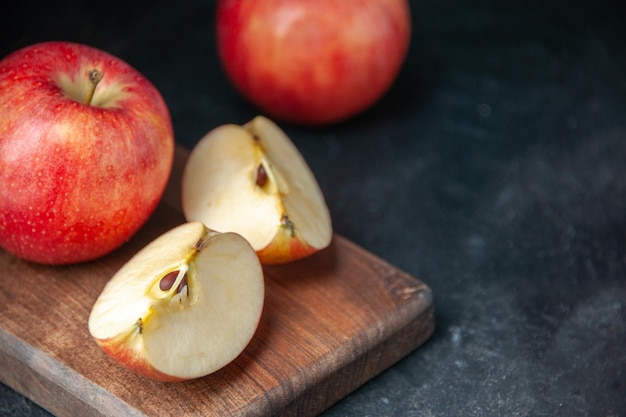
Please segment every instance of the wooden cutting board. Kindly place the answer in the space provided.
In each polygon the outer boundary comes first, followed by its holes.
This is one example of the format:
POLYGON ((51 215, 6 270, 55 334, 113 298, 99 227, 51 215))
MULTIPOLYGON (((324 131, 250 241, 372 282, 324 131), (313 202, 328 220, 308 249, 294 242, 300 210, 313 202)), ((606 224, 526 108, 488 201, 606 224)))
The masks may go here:
POLYGON ((95 262, 65 267, 49 267, 26 263, 0 250, 0 378, 6 384, 58 416, 229 416, 309 416, 318 414, 425 342, 434 330, 434 306, 430 289, 423 283, 338 235, 327 249, 307 259, 283 266, 266 267, 266 301, 260 325, 254 338, 244 352, 230 365, 207 377, 180 383, 159 383, 143 379, 118 366, 99 349, 88 333, 87 320, 93 303, 114 272, 138 250, 157 236, 184 221, 180 206, 179 183, 187 152, 178 147, 172 178, 162 202, 148 223, 120 250, 95 262))

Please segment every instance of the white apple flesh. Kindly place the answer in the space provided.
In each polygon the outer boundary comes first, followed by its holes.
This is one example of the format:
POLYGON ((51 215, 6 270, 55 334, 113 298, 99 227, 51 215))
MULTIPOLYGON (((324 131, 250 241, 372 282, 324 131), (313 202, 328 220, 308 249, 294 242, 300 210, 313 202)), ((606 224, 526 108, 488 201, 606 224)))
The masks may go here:
POLYGON ((180 381, 201 377, 217 371, 235 359, 246 347, 256 331, 262 312, 264 300, 264 281, 262 268, 254 251, 246 240, 234 233, 218 233, 197 222, 190 222, 177 227, 160 236, 136 254, 109 281, 93 306, 88 323, 90 333, 104 351, 122 365, 134 372, 150 379, 164 381, 180 381))
POLYGON ((313 173, 296 147, 286 134, 272 120, 259 116, 243 126, 229 124, 220 126, 207 133, 194 147, 186 164, 182 181, 182 206, 186 220, 202 222, 212 229, 222 232, 235 232, 245 237, 256 251, 263 264, 275 264, 293 261, 312 254, 328 246, 333 234, 330 214, 323 195, 313 173))

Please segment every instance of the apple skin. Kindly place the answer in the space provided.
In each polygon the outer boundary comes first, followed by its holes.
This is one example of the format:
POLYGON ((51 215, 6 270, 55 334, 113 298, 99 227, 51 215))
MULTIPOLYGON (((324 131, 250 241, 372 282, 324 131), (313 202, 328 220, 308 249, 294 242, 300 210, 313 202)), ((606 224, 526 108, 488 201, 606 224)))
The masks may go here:
POLYGON ((320 251, 320 248, 315 248, 302 239, 297 233, 293 238, 288 228, 282 227, 277 233, 271 242, 264 248, 257 251, 257 255, 263 265, 275 265, 289 263, 309 256, 320 251))
POLYGON ((216 22, 218 54, 225 72, 237 90, 251 102, 275 118, 298 124, 316 126, 332 124, 353 116, 369 108, 390 88, 405 60, 410 41, 411 25, 409 2, 404 0, 220 0, 217 7, 216 22))
POLYGON ((174 136, 169 111, 160 93, 144 76, 120 59, 90 46, 66 42, 45 42, 20 49, 0 61, 0 247, 25 260, 51 265, 70 264, 96 259, 121 246, 147 221, 162 196, 172 168, 174 148, 174 136), (83 99, 89 84, 88 73, 96 67, 104 74, 95 91, 91 104, 84 104, 83 99))
POLYGON ((96 339, 98 346, 108 355, 127 369, 136 374, 155 381, 164 382, 180 382, 188 380, 189 378, 178 377, 161 372, 152 366, 146 359, 142 343, 137 331, 129 330, 129 332, 110 339, 102 340, 96 339), (130 340, 134 338, 138 340, 130 340))

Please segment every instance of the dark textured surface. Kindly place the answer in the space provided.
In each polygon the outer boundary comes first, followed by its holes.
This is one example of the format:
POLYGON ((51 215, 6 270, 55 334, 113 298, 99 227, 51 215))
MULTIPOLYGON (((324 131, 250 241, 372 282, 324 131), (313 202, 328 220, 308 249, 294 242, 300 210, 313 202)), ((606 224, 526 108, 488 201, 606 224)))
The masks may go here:
MULTIPOLYGON (((626 416, 626 106, 626 10, 620 1, 483 1, 475 2, 426 0, 412 3, 414 28, 410 56, 393 90, 369 113, 337 126, 315 130, 283 125, 315 171, 331 209, 336 231, 427 283, 434 290, 438 331, 427 344, 329 410, 326 416, 626 416)), ((227 83, 214 55, 213 2, 138 1, 134 2, 39 2, 8 0, 0 16, 0 55, 37 41, 63 39, 84 42, 104 49, 128 61, 154 82, 170 106, 178 141, 191 147, 206 131, 222 123, 246 123, 257 111, 240 100, 227 83)), ((0 386, 0 416, 41 416, 47 413, 4 386, 0 386)))

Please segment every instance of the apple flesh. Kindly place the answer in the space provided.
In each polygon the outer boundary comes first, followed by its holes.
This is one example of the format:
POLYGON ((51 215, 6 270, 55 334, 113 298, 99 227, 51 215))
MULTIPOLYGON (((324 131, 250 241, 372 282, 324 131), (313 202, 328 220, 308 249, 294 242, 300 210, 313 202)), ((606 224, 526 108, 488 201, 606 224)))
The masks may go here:
POLYGON ((136 70, 118 58, 90 46, 65 42, 47 42, 29 46, 12 53, 0 61, 0 247, 26 260, 48 264, 68 264, 92 260, 107 254, 127 241, 148 219, 161 197, 171 172, 174 149, 174 136, 168 108, 156 88, 136 70), (99 72, 101 79, 90 80, 93 70, 99 72))
POLYGON ((366 1, 344 0, 220 0, 217 7, 216 26, 219 58, 227 76, 239 92, 273 118, 308 125, 324 125, 338 122, 361 112, 373 105, 391 86, 403 64, 409 47, 411 27, 410 10, 408 0, 370 0, 366 1))
POLYGON ((218 233, 197 222, 190 222, 171 229, 147 245, 125 264, 108 282, 92 308, 88 324, 90 333, 102 349, 121 365, 138 374, 150 379, 161 381, 181 381, 201 377, 217 371, 235 359, 249 343, 258 327, 264 302, 264 281, 262 268, 254 251, 246 240, 234 233, 218 233))
POLYGON ((212 229, 222 232, 235 232, 246 238, 255 250, 263 264, 275 264, 289 262, 308 256, 328 246, 333 234, 330 214, 322 193, 313 173, 296 147, 286 134, 272 120, 259 116, 243 126, 231 124, 219 126, 205 135, 192 150, 183 172, 182 187, 182 206, 186 220, 202 222, 212 229))

